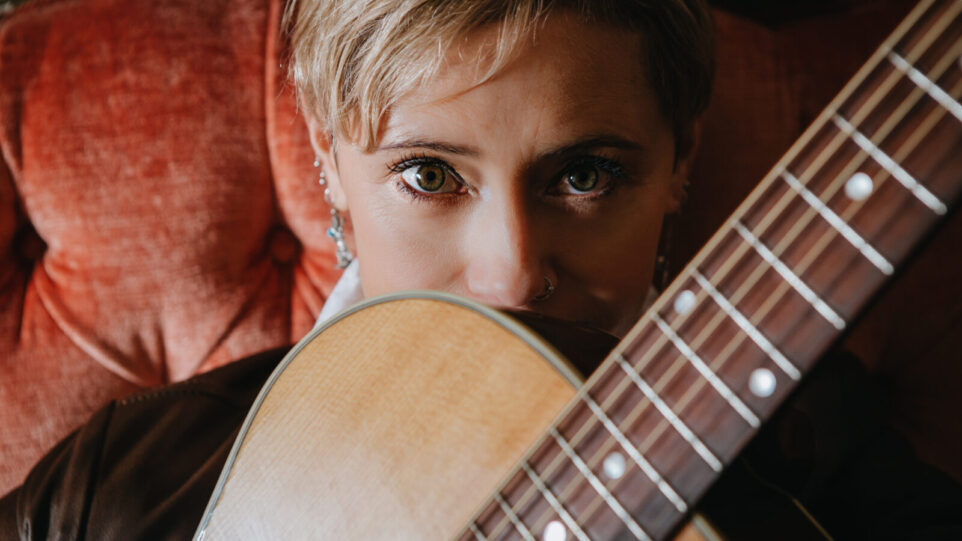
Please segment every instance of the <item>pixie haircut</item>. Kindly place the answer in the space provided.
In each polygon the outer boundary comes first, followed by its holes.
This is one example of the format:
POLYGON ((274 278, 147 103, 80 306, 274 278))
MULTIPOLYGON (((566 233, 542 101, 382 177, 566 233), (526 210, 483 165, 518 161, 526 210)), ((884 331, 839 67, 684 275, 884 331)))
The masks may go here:
POLYGON ((498 39, 477 82, 487 80, 509 61, 520 41, 531 38, 548 15, 560 10, 582 14, 585 20, 638 32, 645 42, 645 73, 673 130, 676 146, 684 146, 692 123, 708 105, 714 68, 714 32, 710 14, 703 0, 289 0, 283 23, 290 40, 290 71, 302 105, 336 137, 345 137, 369 151, 377 146, 382 117, 397 100, 437 74, 448 50, 471 32, 487 25, 498 25, 498 39))

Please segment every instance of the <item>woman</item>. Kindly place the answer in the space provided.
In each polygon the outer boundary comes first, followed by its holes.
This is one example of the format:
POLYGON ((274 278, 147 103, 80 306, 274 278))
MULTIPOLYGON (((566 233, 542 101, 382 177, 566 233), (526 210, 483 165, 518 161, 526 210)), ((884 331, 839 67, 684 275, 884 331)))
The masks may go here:
POLYGON ((293 30, 293 72, 320 167, 320 178, 336 211, 349 217, 354 229, 363 295, 367 297, 408 288, 451 291, 497 307, 529 309, 622 334, 635 321, 647 296, 663 217, 679 205, 697 138, 697 118, 707 104, 712 70, 710 18, 697 2, 670 2, 663 6, 615 2, 561 2, 549 10, 533 2, 516 2, 515 16, 498 25, 503 2, 469 2, 462 8, 419 3, 373 2, 362 3, 300 3, 293 30))
MULTIPOLYGON (((450 291, 501 308, 529 310, 623 335, 642 311, 652 285, 663 218, 680 203, 698 138, 698 118, 707 104, 712 73, 712 35, 709 15, 700 0, 642 1, 433 1, 300 1, 291 4, 292 71, 317 156, 318 178, 334 208, 331 233, 343 264, 355 257, 322 313, 322 320, 358 299, 408 288, 450 291), (347 251, 342 223, 353 226, 356 256, 347 251)), ((0 504, 0 531, 18 531, 23 538, 63 537, 182 538, 192 534, 248 405, 284 352, 270 352, 166 389, 109 406, 42 460, 21 489, 0 504)))

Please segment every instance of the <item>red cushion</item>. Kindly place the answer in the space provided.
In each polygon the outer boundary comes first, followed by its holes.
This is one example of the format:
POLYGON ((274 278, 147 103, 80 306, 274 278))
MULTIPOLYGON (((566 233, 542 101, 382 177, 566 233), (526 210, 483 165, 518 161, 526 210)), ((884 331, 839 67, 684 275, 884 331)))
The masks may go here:
POLYGON ((0 143, 4 165, 0 166, 0 352, 0 495, 17 482, 39 455, 108 400, 142 387, 180 380, 247 355, 298 340, 310 327, 337 275, 332 266, 332 249, 324 233, 328 214, 316 179, 306 133, 275 57, 278 2, 251 0, 89 0, 29 3, 0 29, 0 143), (43 241, 31 239, 32 227, 43 241))

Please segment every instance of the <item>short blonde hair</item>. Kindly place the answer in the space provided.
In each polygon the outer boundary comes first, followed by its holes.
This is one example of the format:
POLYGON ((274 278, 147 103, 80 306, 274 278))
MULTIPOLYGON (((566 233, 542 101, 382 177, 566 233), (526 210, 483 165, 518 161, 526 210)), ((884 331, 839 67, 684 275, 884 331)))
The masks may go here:
POLYGON ((347 138, 369 150, 376 146, 382 117, 397 100, 436 74, 447 52, 458 38, 484 26, 497 24, 499 29, 497 45, 477 83, 482 82, 503 66, 522 39, 526 39, 553 10, 565 9, 581 13, 586 19, 640 32, 646 42, 646 74, 675 133, 676 145, 685 135, 694 119, 708 106, 714 67, 714 36, 710 13, 702 0, 289 0, 284 25, 290 40, 290 72, 303 106, 335 136, 347 138))

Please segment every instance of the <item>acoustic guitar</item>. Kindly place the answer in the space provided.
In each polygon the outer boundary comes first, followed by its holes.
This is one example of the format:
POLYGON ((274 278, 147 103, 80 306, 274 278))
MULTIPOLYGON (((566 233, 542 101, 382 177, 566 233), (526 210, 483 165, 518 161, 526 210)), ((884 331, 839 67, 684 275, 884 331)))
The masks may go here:
POLYGON ((604 360, 586 382, 554 348, 507 315, 451 295, 421 291, 371 299, 343 313, 306 337, 286 356, 262 390, 240 432, 197 531, 195 539, 666 539, 679 534, 700 498, 874 294, 957 199, 962 183, 962 0, 923 0, 910 14, 604 360))

